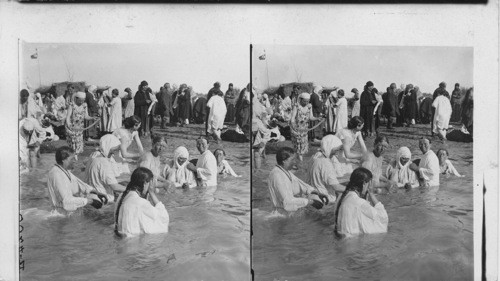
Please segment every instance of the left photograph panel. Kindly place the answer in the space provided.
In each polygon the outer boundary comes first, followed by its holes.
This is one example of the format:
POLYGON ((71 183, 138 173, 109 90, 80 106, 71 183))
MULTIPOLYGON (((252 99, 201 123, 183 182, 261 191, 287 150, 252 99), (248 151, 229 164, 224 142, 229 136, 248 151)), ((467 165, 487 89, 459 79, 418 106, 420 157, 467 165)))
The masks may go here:
POLYGON ((249 45, 195 45, 31 43, 19 41, 19 165, 20 169, 19 202, 21 240, 19 246, 20 280, 250 280, 250 197, 249 86, 249 45))

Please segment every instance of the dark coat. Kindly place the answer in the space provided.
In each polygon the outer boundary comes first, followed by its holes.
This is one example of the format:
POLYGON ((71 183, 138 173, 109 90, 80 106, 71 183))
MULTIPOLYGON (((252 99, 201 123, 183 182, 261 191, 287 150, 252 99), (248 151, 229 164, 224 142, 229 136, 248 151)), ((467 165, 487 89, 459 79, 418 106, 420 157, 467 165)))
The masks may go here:
POLYGON ((86 96, 85 101, 87 104, 88 115, 92 116, 98 113, 99 111, 98 103, 95 99, 93 95, 93 94, 86 92, 86 96))
POLYGON ((181 120, 190 119, 191 111, 191 96, 189 91, 185 91, 184 95, 178 95, 178 105, 177 118, 181 120))
POLYGON ((134 115, 135 115, 139 117, 141 121, 141 129, 143 132, 149 130, 148 114, 147 114, 150 103, 147 103, 147 101, 151 101, 149 94, 149 93, 141 91, 137 91, 135 96, 134 97, 134 106, 135 104, 134 115))
POLYGON ((389 88, 387 92, 382 95, 383 102, 382 107, 382 115, 387 116, 395 117, 397 112, 399 112, 398 103, 398 99, 392 88, 389 88))
POLYGON ((158 98, 157 113, 160 115, 165 116, 169 116, 174 113, 173 112, 172 104, 173 102, 172 95, 172 91, 169 89, 162 89, 158 94, 158 98))
POLYGON ((323 108, 322 103, 318 94, 314 93, 310 95, 310 102, 312 106, 313 116, 315 117, 320 116, 323 110, 322 110, 323 108))

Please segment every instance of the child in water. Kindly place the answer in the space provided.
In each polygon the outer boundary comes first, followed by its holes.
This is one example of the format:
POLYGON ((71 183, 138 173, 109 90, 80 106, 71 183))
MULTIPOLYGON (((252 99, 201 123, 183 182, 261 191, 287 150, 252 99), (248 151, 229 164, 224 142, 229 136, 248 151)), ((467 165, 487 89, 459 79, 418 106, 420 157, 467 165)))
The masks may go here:
POLYGON ((241 175, 237 175, 231 167, 225 158, 225 154, 224 150, 220 149, 216 149, 214 152, 215 158, 216 156, 218 170, 218 174, 222 174, 224 178, 225 177, 229 174, 235 177, 241 177, 241 175))
POLYGON ((439 160, 440 168, 440 172, 448 177, 453 174, 454 175, 460 177, 464 177, 464 175, 460 175, 451 162, 448 158, 449 154, 447 150, 445 149, 439 149, 437 153, 437 156, 439 160))

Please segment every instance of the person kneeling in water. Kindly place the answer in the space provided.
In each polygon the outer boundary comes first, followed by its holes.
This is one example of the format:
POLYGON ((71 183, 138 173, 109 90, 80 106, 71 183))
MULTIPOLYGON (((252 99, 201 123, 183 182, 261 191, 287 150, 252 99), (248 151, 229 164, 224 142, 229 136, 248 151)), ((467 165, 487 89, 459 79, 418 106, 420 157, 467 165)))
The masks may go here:
POLYGON ((148 169, 143 167, 139 167, 132 173, 130 182, 125 191, 117 200, 117 206, 115 210, 115 234, 119 236, 125 236, 136 235, 144 233, 148 234, 157 233, 167 233, 169 224, 169 215, 163 203, 159 201, 155 193, 155 187, 153 183, 154 174, 148 169), (148 193, 152 204, 147 199, 148 193))
POLYGON ((98 192, 92 187, 75 176, 71 171, 74 167, 76 160, 75 154, 73 149, 67 146, 63 146, 56 150, 55 156, 57 164, 49 171, 47 183, 50 200, 54 209, 63 213, 75 211, 77 209, 87 205, 91 205, 97 209, 101 208, 108 201, 106 196, 98 192), (86 199, 83 195, 87 195, 86 199))
POLYGON ((297 160, 297 155, 291 147, 283 147, 276 153, 277 166, 271 170, 268 179, 268 186, 273 206, 273 212, 288 214, 306 206, 311 205, 317 209, 320 209, 329 202, 328 196, 320 193, 314 188, 303 181, 290 172, 291 169, 297 160), (306 197, 295 197, 294 195, 308 196, 306 197))
POLYGON ((383 205, 377 199, 373 190, 372 174, 368 169, 360 167, 354 170, 350 177, 350 180, 344 192, 338 201, 335 220, 336 224, 335 229, 335 233, 348 237, 361 234, 383 233, 387 232, 388 220, 388 215, 383 205), (369 194, 369 198, 373 205, 373 207, 366 198, 369 194))
POLYGON ((218 173, 223 175, 223 177, 227 177, 228 174, 234 177, 241 177, 241 175, 237 175, 229 164, 227 160, 225 160, 225 151, 219 148, 214 151, 214 156, 216 157, 217 163, 218 173))

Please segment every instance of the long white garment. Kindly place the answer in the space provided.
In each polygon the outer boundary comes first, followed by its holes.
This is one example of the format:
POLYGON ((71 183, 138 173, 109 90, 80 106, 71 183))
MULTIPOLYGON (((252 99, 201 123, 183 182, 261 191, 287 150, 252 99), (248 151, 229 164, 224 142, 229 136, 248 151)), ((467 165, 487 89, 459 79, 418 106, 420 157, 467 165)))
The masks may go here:
POLYGON ((154 176, 153 181, 154 186, 157 186, 158 181, 158 177, 161 176, 161 168, 160 157, 156 157, 151 153, 153 152, 149 151, 143 154, 139 160, 139 167, 143 167, 148 169, 151 170, 154 176))
POLYGON ((197 175, 199 179, 200 177, 202 181, 201 186, 217 186, 217 162, 215 157, 212 152, 207 149, 198 159, 196 167, 197 169, 197 175))
POLYGON ((414 171, 409 168, 411 163, 412 163, 411 158, 411 151, 406 147, 402 147, 398 149, 398 150, 395 158, 389 164, 386 171, 385 175, 388 179, 393 181, 397 183, 400 187, 410 182, 413 188, 418 186, 418 180, 414 171), (403 156, 410 160, 404 165, 402 165, 400 160, 403 156))
POLYGON ((114 202, 114 192, 111 185, 118 183, 113 165, 109 158, 106 158, 102 156, 99 156, 92 159, 87 166, 85 172, 85 182, 90 185, 95 187, 99 192, 107 195, 109 202, 114 202))
POLYGON ((163 233, 167 233, 169 224, 169 215, 163 203, 159 202, 154 206, 147 200, 140 197, 137 192, 131 190, 124 199, 120 207, 117 228, 118 232, 126 236, 138 235, 144 233, 148 234, 163 233))
POLYGON ((189 187, 191 188, 196 186, 196 181, 193 172, 187 169, 187 165, 189 162, 189 152, 185 147, 181 146, 174 149, 174 159, 172 160, 171 169, 167 164, 164 170, 164 177, 168 180, 174 183, 176 187, 181 187, 184 183, 188 183, 189 187), (186 158, 186 160, 181 166, 177 160, 180 158, 186 158))
POLYGON ((122 127, 122 110, 121 99, 118 97, 114 97, 116 98, 113 98, 108 109, 110 114, 108 122, 108 131, 111 132, 122 127))
POLYGON ((226 175, 228 174, 235 177, 240 177, 234 171, 227 160, 222 160, 220 164, 218 166, 218 173, 221 174, 226 175))
POLYGON ((283 212, 283 211, 290 212, 296 211, 299 209, 308 205, 309 198, 294 197, 294 195, 302 196, 311 194, 315 189, 295 176, 291 173, 278 166, 277 166, 271 170, 268 179, 268 186, 274 209, 274 211, 283 212))
POLYGON ((69 212, 74 211, 78 208, 85 206, 87 203, 87 198, 82 197, 94 189, 85 183, 70 172, 58 165, 56 165, 48 172, 47 184, 50 200, 54 208, 61 208, 69 212))
POLYGON ((333 164, 330 159, 329 159, 324 156, 313 159, 313 162, 308 171, 307 183, 317 189, 321 193, 328 196, 330 203, 335 202, 336 198, 335 191, 333 186, 339 184, 334 172, 334 168, 333 164))
POLYGON ((383 233, 387 232, 388 220, 388 215, 382 203, 378 202, 375 206, 371 206, 369 202, 359 197, 355 191, 350 191, 344 198, 339 209, 337 231, 342 234, 346 235, 348 237, 361 234, 383 233))
POLYGON ((456 169, 450 160, 447 159, 445 162, 446 163, 442 166, 440 166, 440 172, 443 174, 449 174, 454 175, 460 177, 462 177, 456 169))
POLYGON ((62 96, 57 97, 54 102, 53 105, 53 112, 58 120, 64 122, 66 121, 67 111, 66 102, 65 98, 61 95, 62 96))
POLYGON ((433 132, 438 134, 440 130, 444 130, 448 129, 452 111, 451 103, 447 97, 441 95, 437 97, 432 104, 435 109, 435 113, 433 121, 433 132))
POLYGON ((419 172, 421 177, 425 180, 425 184, 431 186, 439 186, 439 181, 440 167, 438 158, 433 151, 429 149, 429 151, 423 155, 420 161, 419 166, 419 172))
POLYGON ((336 132, 337 130, 346 128, 348 123, 348 111, 347 102, 346 98, 342 97, 340 98, 339 98, 337 102, 337 106, 335 110, 335 118, 333 130, 334 131, 336 132))
POLYGON ((217 95, 211 97, 206 106, 210 108, 210 111, 208 121, 208 129, 207 129, 209 133, 214 133, 220 136, 220 131, 223 127, 225 117, 227 110, 226 105, 223 98, 217 95))
POLYGON ((359 116, 360 114, 360 99, 359 99, 355 101, 353 107, 351 114, 352 117, 359 116))

